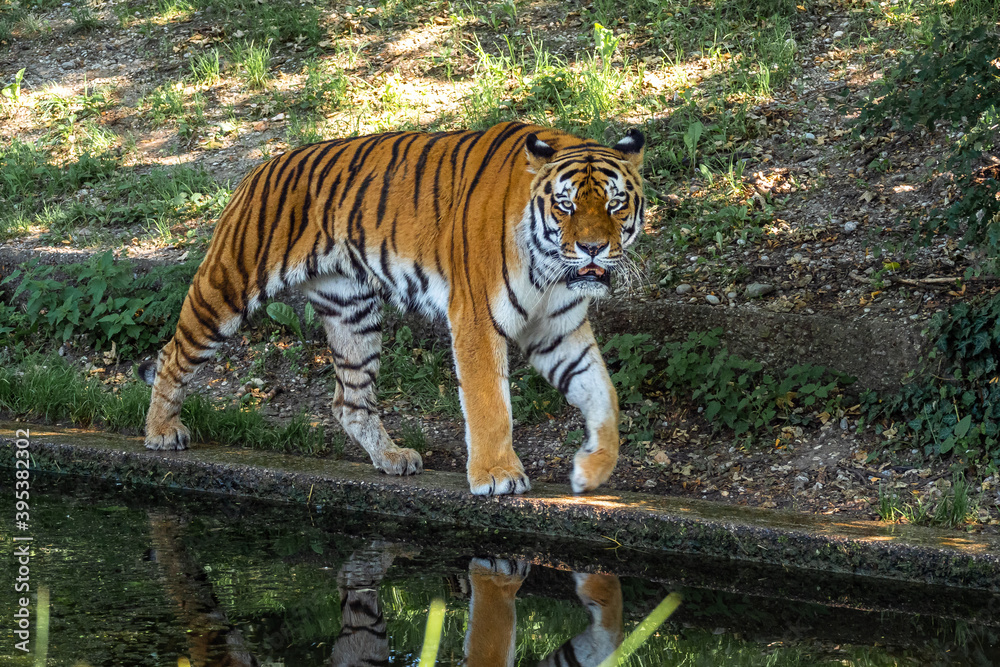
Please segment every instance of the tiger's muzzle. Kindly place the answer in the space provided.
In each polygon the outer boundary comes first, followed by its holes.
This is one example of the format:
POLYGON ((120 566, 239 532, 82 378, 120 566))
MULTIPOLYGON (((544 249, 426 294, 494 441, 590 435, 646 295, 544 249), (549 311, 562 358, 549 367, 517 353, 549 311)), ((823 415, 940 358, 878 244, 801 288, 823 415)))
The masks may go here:
POLYGON ((565 279, 567 287, 572 290, 577 290, 591 292, 603 292, 611 289, 611 271, 593 262, 583 266, 571 269, 567 274, 565 279))

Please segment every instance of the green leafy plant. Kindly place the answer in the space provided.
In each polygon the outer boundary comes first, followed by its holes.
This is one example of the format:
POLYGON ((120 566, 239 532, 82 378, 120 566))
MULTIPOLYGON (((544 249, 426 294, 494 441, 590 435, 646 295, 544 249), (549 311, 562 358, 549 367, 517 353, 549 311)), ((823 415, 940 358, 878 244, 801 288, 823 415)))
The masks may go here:
POLYGON ((636 443, 651 441, 653 435, 653 422, 659 406, 645 395, 653 390, 649 384, 652 379, 651 374, 656 367, 648 361, 656 347, 652 342, 652 337, 647 334, 620 334, 612 337, 603 347, 603 353, 611 371, 611 379, 618 392, 620 407, 627 411, 623 430, 628 441, 636 443))
POLYGON ((451 354, 448 348, 443 349, 432 343, 416 343, 411 328, 403 326, 384 341, 379 382, 380 399, 406 403, 420 413, 442 413, 453 416, 461 415, 454 375, 451 368, 451 354))
POLYGON ((304 339, 299 317, 291 306, 281 302, 272 302, 266 307, 266 311, 269 317, 276 322, 292 330, 300 340, 304 339))
POLYGON ((687 151, 687 155, 692 173, 695 168, 698 147, 700 139, 704 131, 704 125, 699 121, 693 121, 683 135, 683 141, 687 151))
POLYGON ((184 112, 183 83, 171 83, 157 88, 142 100, 142 104, 150 110, 154 124, 160 125, 170 119, 182 116, 184 112))
POLYGON ((137 279, 131 262, 114 260, 112 252, 108 251, 83 264, 70 264, 58 268, 32 263, 25 270, 17 269, 1 282, 0 286, 10 283, 16 284, 13 300, 25 295, 24 316, 29 330, 64 342, 75 336, 82 336, 99 350, 115 344, 120 352, 140 352, 157 347, 172 335, 180 309, 195 268, 192 263, 159 269, 137 279))
POLYGON ((553 387, 531 367, 524 367, 511 374, 511 402, 513 417, 521 423, 535 423, 551 418, 562 411, 567 405, 565 400, 559 391, 553 387))
POLYGON ((926 367, 907 382, 898 393, 889 396, 867 391, 862 396, 862 404, 877 433, 885 436, 887 449, 918 448, 927 456, 953 457, 960 462, 971 463, 978 461, 1000 467, 1000 319, 1000 294, 978 304, 960 303, 953 306, 945 313, 938 313, 931 323, 937 339, 926 360, 926 367))
POLYGON ((893 69, 860 110, 856 123, 860 133, 869 128, 880 128, 886 120, 896 119, 905 131, 921 125, 933 130, 938 122, 947 121, 964 122, 963 118, 973 121, 994 104, 1000 95, 1000 72, 993 63, 997 56, 995 35, 984 25, 951 29, 939 25, 933 30, 934 37, 930 47, 905 58, 893 69))
POLYGON ((332 67, 316 60, 312 60, 306 63, 305 70, 306 78, 301 90, 296 92, 292 106, 303 111, 324 114, 334 111, 340 108, 344 102, 348 91, 348 80, 341 70, 332 67))
POLYGON ((0 88, 0 94, 5 100, 11 104, 16 105, 20 103, 21 85, 24 76, 25 68, 21 68, 15 75, 14 81, 0 88))
POLYGON ((824 367, 805 364, 795 365, 779 376, 766 373, 759 362, 742 358, 729 352, 721 342, 721 328, 706 333, 692 332, 685 341, 666 344, 660 354, 668 359, 663 374, 663 384, 669 390, 689 395, 692 400, 703 405, 705 418, 732 429, 737 436, 770 431, 772 422, 777 419, 794 424, 809 424, 817 413, 833 414, 839 409, 843 385, 850 383, 850 378, 833 373, 824 367))

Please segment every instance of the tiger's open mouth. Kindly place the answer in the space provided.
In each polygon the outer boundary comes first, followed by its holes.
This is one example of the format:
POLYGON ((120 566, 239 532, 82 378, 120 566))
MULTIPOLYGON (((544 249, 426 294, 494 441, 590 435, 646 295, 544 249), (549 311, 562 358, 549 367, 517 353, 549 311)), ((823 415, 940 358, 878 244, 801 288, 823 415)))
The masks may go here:
POLYGON ((571 270, 566 277, 566 285, 571 289, 578 289, 598 285, 602 285, 609 288, 611 283, 609 271, 592 262, 576 270, 571 270))

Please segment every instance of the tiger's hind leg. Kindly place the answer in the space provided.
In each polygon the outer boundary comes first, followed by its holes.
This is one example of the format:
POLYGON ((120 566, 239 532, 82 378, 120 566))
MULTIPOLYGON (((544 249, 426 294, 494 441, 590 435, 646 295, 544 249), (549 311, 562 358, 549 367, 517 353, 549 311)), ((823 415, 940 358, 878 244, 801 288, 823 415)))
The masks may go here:
POLYGON ((242 320, 242 314, 229 307, 223 294, 211 284, 203 271, 199 268, 183 304, 174 336, 161 350, 156 360, 145 362, 138 368, 138 375, 152 386, 152 397, 146 420, 145 447, 156 450, 184 450, 190 443, 190 433, 181 421, 180 416, 187 385, 199 369, 214 356, 215 350, 223 340, 235 331, 242 320))
POLYGON ((311 280, 303 288, 317 314, 322 318, 334 360, 337 387, 333 398, 333 412, 349 437, 367 452, 376 468, 389 474, 402 475, 416 474, 422 471, 422 460, 417 451, 396 446, 385 431, 378 413, 376 382, 380 365, 381 339, 381 297, 371 285, 346 276, 334 275, 311 280))

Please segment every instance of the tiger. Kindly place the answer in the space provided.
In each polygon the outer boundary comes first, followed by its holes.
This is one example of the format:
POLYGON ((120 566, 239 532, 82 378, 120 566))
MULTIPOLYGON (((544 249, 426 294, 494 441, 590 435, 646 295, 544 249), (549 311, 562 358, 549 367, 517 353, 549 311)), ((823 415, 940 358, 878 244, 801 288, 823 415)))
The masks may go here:
POLYGON ((569 483, 575 493, 591 491, 609 479, 619 457, 618 400, 586 314, 591 300, 610 294, 612 273, 626 274, 629 260, 624 252, 642 230, 645 203, 641 173, 645 136, 632 128, 612 148, 556 129, 507 121, 482 131, 421 132, 404 131, 330 140, 293 149, 256 167, 240 182, 218 220, 211 243, 184 300, 175 333, 155 358, 137 368, 142 379, 153 385, 145 432, 145 447, 155 450, 182 450, 190 444, 190 433, 180 420, 182 402, 193 375, 256 308, 285 288, 299 287, 322 321, 334 361, 333 413, 351 440, 366 451, 376 469, 395 476, 422 472, 422 458, 415 450, 396 446, 385 431, 378 412, 375 386, 380 364, 382 303, 388 301, 400 309, 447 321, 464 421, 469 489, 475 495, 520 494, 530 490, 530 481, 513 447, 508 360, 510 343, 518 345, 531 364, 584 415, 586 433, 575 457, 569 483))

